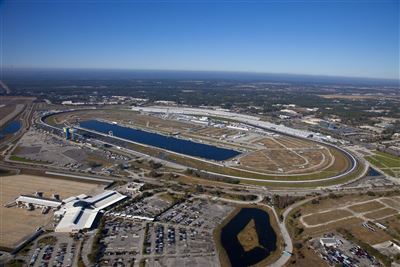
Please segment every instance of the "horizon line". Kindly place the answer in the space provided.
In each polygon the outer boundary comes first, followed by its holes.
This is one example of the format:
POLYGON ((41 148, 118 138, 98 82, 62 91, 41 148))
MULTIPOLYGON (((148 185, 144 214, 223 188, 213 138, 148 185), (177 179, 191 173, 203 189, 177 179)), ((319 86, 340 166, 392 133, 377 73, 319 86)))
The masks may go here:
POLYGON ((316 74, 300 73, 278 72, 251 71, 227 70, 205 70, 199 69, 195 70, 191 69, 186 70, 180 69, 168 69, 146 68, 117 68, 95 67, 25 67, 1 66, 1 72, 9 70, 73 70, 100 70, 107 71, 105 70, 114 71, 140 71, 173 72, 199 72, 208 73, 206 72, 215 73, 237 73, 244 74, 267 75, 294 76, 313 77, 335 78, 354 79, 361 79, 374 80, 391 81, 400 82, 400 77, 398 78, 371 77, 365 76, 352 76, 333 74, 316 74))

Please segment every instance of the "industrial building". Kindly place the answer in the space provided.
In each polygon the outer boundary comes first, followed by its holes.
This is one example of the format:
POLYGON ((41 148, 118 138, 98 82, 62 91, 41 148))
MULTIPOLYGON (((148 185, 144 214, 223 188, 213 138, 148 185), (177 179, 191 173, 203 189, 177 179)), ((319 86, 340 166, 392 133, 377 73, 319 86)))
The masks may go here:
POLYGON ((59 210, 55 212, 55 217, 61 219, 55 229, 56 232, 78 232, 78 231, 91 228, 103 210, 125 199, 127 197, 119 193, 120 192, 107 190, 102 193, 92 197, 87 196, 83 194, 75 197, 71 197, 63 200, 63 204, 59 210))
POLYGON ((62 205, 62 201, 61 200, 46 198, 41 197, 37 196, 25 195, 21 195, 14 201, 19 205, 27 205, 27 206, 31 205, 35 207, 44 207, 57 208, 62 205))
POLYGON ((338 240, 335 238, 320 238, 320 244, 323 246, 330 247, 334 247, 338 246, 338 240))

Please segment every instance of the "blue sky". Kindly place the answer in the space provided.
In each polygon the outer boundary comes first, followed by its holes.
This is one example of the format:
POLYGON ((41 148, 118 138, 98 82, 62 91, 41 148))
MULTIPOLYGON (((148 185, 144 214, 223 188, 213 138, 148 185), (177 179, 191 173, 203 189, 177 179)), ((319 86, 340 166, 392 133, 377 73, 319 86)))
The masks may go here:
POLYGON ((0 0, 2 59, 2 67, 114 68, 119 69, 215 70, 351 76, 399 79, 399 1, 328 1, 135 1, 118 0, 112 1, 59 1, 0 0))

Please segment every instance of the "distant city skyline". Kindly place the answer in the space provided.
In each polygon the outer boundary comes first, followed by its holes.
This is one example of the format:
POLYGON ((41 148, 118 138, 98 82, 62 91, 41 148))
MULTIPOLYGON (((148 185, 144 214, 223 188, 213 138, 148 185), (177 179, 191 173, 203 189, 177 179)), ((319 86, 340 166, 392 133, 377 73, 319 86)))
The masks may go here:
POLYGON ((134 1, 62 1, 58 2, 6 0, 0 3, 1 31, 1 68, 88 68, 111 69, 157 70, 223 71, 265 73, 319 75, 392 79, 399 79, 399 1, 275 1, 263 2, 219 1, 215 2, 203 1, 142 2, 134 1))

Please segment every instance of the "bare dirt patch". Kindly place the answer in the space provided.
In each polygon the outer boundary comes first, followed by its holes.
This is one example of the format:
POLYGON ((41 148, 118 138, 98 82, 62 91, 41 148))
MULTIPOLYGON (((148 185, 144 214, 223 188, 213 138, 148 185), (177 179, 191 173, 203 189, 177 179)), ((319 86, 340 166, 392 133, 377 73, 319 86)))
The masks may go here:
POLYGON ((238 239, 243 248, 246 252, 260 246, 260 245, 257 232, 255 227, 255 223, 253 219, 252 219, 237 236, 238 239))
POLYGON ((350 209, 355 212, 367 212, 382 208, 384 207, 384 205, 376 201, 372 201, 367 203, 358 204, 348 207, 350 209))
POLYGON ((268 149, 285 149, 282 145, 277 142, 272 138, 267 138, 260 140, 256 141, 256 143, 258 143, 262 144, 268 149))
POLYGON ((380 218, 392 215, 398 214, 398 211, 394 209, 390 208, 387 208, 383 209, 376 211, 365 214, 364 215, 366 218, 371 219, 380 219, 380 218))
POLYGON ((310 228, 304 228, 304 235, 307 236, 311 236, 320 235, 320 234, 334 231, 339 228, 347 227, 353 225, 361 225, 363 221, 362 219, 353 217, 353 218, 346 219, 335 221, 331 223, 325 224, 321 226, 310 228))
POLYGON ((346 210, 338 209, 336 210, 308 215, 305 215, 303 218, 304 222, 310 225, 311 226, 329 222, 334 220, 338 220, 352 215, 351 212, 350 212, 346 210))
POLYGON ((348 230, 358 239, 362 241, 372 245, 390 240, 391 238, 392 237, 382 230, 376 227, 374 227, 376 231, 375 232, 368 229, 360 224, 354 224, 356 225, 352 225, 345 227, 348 230))
POLYGON ((389 206, 396 209, 400 209, 400 201, 399 201, 394 198, 395 199, 382 199, 380 200, 389 206))

